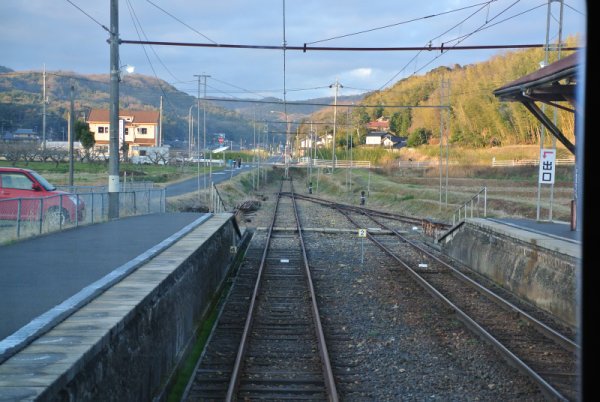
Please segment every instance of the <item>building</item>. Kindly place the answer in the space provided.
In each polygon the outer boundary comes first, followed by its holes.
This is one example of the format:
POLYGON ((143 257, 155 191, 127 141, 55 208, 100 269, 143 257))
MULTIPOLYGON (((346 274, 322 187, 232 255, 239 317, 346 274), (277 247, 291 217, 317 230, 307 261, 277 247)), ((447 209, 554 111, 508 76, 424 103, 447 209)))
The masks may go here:
POLYGON ((384 117, 381 117, 376 120, 370 122, 366 124, 366 127, 368 131, 387 132, 389 131, 390 125, 389 119, 388 119, 384 117))
POLYGON ((368 133, 365 138, 365 143, 366 145, 370 145, 381 146, 383 138, 387 133, 388 132, 380 131, 374 131, 368 133))
POLYGON ((11 133, 9 132, 5 133, 2 137, 3 140, 8 142, 27 141, 29 142, 34 141, 40 141, 41 139, 37 133, 37 132, 31 129, 18 129, 11 133))
MULTIPOLYGON (((119 148, 121 148, 124 141, 128 145, 130 152, 134 146, 156 147, 160 145, 159 121, 160 117, 159 111, 133 110, 119 110, 119 121, 122 122, 122 131, 119 132, 119 148)), ((107 147, 110 142, 110 127, 109 110, 105 109, 92 109, 87 120, 90 130, 94 135, 96 143, 96 147, 107 147)))
POLYGON ((365 142, 366 145, 381 146, 388 148, 400 148, 406 146, 406 137, 399 137, 383 131, 376 132, 371 132, 366 135, 365 142))

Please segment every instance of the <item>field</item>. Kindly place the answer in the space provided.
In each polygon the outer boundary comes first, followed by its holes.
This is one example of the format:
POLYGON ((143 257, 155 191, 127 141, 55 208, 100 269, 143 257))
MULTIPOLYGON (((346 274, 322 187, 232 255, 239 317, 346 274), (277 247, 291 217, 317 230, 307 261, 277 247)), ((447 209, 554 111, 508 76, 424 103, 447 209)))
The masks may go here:
MULTIPOLYGON (((523 217, 533 219, 537 217, 538 187, 538 168, 534 166, 492 167, 491 160, 512 160, 535 159, 539 150, 539 146, 526 146, 465 150, 451 148, 447 178, 444 164, 440 181, 440 170, 438 166, 439 147, 429 146, 416 149, 405 149, 379 160, 381 167, 369 169, 335 169, 333 174, 328 170, 313 170, 312 174, 305 168, 292 169, 297 191, 307 193, 309 181, 313 183, 313 195, 350 204, 359 204, 361 190, 367 194, 366 205, 371 208, 379 208, 409 215, 444 221, 450 221, 455 210, 483 188, 487 187, 487 217, 523 217), (435 165, 427 168, 409 167, 399 167, 398 160, 427 161, 435 165)), ((569 221, 573 196, 573 165, 558 165, 556 175, 556 182, 552 190, 547 184, 541 187, 540 220, 569 221)), ((194 176, 205 168, 196 165, 174 166, 136 165, 121 163, 121 174, 129 181, 149 181, 163 185, 194 176)), ((242 174, 228 183, 219 185, 218 189, 228 209, 232 209, 243 201, 260 198, 277 190, 273 185, 254 189, 252 174, 242 174)), ((75 163, 75 185, 104 185, 107 181, 107 164, 75 163)), ((16 165, 39 171, 55 185, 68 184, 68 164, 62 163, 56 166, 52 163, 31 162, 16 165)), ((205 208, 203 197, 191 195, 169 200, 168 210, 192 210, 205 208)), ((283 171, 269 169, 269 181, 273 184, 283 171)), ((557 154, 559 158, 569 157, 560 148, 557 154)), ((7 162, 0 160, 0 165, 8 166, 7 162)))

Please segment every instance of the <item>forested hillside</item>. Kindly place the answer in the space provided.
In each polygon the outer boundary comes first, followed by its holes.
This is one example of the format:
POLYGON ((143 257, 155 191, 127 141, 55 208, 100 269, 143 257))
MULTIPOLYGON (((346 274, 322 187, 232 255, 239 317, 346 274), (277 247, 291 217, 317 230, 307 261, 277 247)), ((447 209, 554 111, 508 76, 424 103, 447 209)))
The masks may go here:
MULTIPOLYGON (((365 97, 365 104, 382 105, 382 109, 363 109, 362 113, 368 113, 371 120, 381 114, 390 118, 398 135, 407 135, 422 128, 432 133, 432 141, 437 140, 440 129, 440 110, 428 108, 394 109, 384 105, 441 105, 441 96, 442 80, 445 80, 443 104, 449 104, 451 112, 450 124, 450 142, 473 147, 538 143, 541 124, 519 103, 498 101, 493 94, 494 90, 512 81, 540 68, 540 63, 545 57, 542 49, 533 49, 504 53, 485 62, 464 66, 455 65, 451 68, 437 68, 422 76, 412 76, 396 83, 392 88, 365 97)), ((574 115, 561 110, 558 114, 558 125, 569 139, 573 140, 574 115)), ((570 44, 574 45, 576 40, 570 39, 570 44)), ((555 54, 550 62, 557 60, 555 54)), ((563 51, 563 56, 569 54, 563 51)), ((549 114, 552 108, 547 108, 549 114)))
MULTIPOLYGON (((352 132, 355 144, 364 143, 365 123, 383 116, 390 120, 390 130, 400 136, 409 137, 409 146, 411 135, 432 143, 439 142, 440 122, 440 110, 435 108, 397 107, 390 106, 438 106, 442 103, 450 106, 449 139, 451 143, 473 148, 494 146, 538 143, 541 125, 520 103, 498 101, 493 94, 494 90, 540 68, 540 63, 545 57, 542 49, 531 49, 503 53, 487 61, 466 66, 440 67, 421 75, 416 75, 400 80, 388 89, 366 95, 361 104, 370 107, 355 107, 350 115, 342 102, 338 102, 337 128, 343 135, 337 136, 338 145, 344 145, 347 131, 352 132), (442 79, 444 83, 445 98, 441 100, 442 79)), ((308 135, 310 121, 321 123, 316 128, 320 135, 333 132, 333 107, 315 112, 300 129, 301 134, 308 135)), ((574 116, 571 112, 559 111, 557 115, 557 124, 569 139, 573 140, 574 116)), ((566 41, 569 46, 577 45, 574 37, 566 41)), ((553 108, 547 107, 547 112, 553 120, 553 108)), ((550 63, 557 60, 555 53, 550 59, 550 63)), ((573 53, 564 51, 563 56, 573 53)))
MULTIPOLYGON (((161 95, 163 99, 163 129, 166 141, 187 140, 188 134, 188 118, 190 111, 194 117, 194 124, 197 128, 196 98, 178 90, 164 81, 138 74, 125 75, 120 84, 120 108, 125 109, 159 109, 161 95)), ((109 108, 109 75, 83 75, 73 72, 55 71, 46 73, 47 119, 47 138, 60 140, 65 138, 71 86, 74 87, 75 109, 78 117, 88 114, 91 108, 109 108)), ((41 133, 42 119, 42 73, 38 71, 17 72, 4 67, 0 71, 0 133, 14 130, 18 128, 31 128, 41 133)), ((251 131, 251 126, 247 119, 234 111, 225 109, 211 103, 207 103, 207 133, 225 133, 229 140, 236 140, 251 131)))
MULTIPOLYGON (((469 147, 481 147, 538 143, 541 125, 520 103, 500 102, 493 95, 494 90, 539 68, 539 64, 544 58, 543 49, 531 49, 504 53, 484 62, 464 66, 440 67, 421 75, 414 75, 399 81, 386 90, 353 97, 338 96, 337 127, 340 134, 336 139, 343 146, 348 135, 352 134, 354 144, 364 143, 365 123, 382 116, 390 119, 392 131, 401 136, 416 136, 432 143, 438 140, 440 127, 440 110, 434 108, 396 107, 392 105, 415 106, 433 106, 443 104, 450 106, 449 132, 450 142, 469 147), (348 108, 342 106, 349 103, 379 106, 348 108), (446 97, 441 99, 442 80, 446 97)), ((178 90, 163 80, 137 74, 124 76, 120 86, 121 109, 158 109, 161 96, 163 97, 163 130, 167 141, 188 140, 188 114, 197 115, 196 98, 178 90)), ((88 112, 90 108, 108 108, 109 96, 109 75, 81 75, 74 72, 47 72, 47 131, 49 138, 64 139, 71 84, 75 87, 75 106, 79 116, 88 112)), ((40 71, 18 72, 0 66, 0 133, 20 128, 32 128, 41 131, 42 113, 42 75, 40 71)), ((235 100, 207 102, 207 133, 223 133, 237 144, 242 137, 248 143, 253 130, 252 121, 281 120, 281 114, 270 114, 270 110, 281 111, 282 107, 275 98, 251 103, 235 100)), ((333 107, 314 111, 314 105, 288 105, 289 120, 297 121, 311 112, 304 125, 291 127, 291 131, 307 135, 310 129, 309 121, 313 122, 313 130, 321 134, 333 132, 333 107)), ((557 115, 558 125, 569 139, 573 140, 574 115, 560 110, 557 115)), ((569 38, 566 45, 575 46, 578 38, 569 38)), ((332 103, 330 99, 323 99, 313 103, 332 103)), ((549 62, 555 61, 557 56, 553 54, 549 62)))

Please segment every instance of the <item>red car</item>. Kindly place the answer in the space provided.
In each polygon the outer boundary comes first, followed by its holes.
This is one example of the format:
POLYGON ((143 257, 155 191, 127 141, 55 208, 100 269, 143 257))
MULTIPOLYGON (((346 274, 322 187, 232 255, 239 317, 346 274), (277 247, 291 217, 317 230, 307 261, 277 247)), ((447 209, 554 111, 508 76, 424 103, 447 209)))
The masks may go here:
POLYGON ((48 220, 60 225, 70 222, 83 221, 85 214, 84 202, 75 195, 58 190, 38 173, 32 170, 19 168, 0 167, 0 219, 5 220, 31 220, 48 220))

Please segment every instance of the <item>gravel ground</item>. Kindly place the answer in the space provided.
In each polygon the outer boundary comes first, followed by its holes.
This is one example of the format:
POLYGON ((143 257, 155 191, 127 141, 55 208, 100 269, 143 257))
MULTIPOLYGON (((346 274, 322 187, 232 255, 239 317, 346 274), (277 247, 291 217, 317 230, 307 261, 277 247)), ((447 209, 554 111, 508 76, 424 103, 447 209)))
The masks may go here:
MULTIPOLYGON (((338 339, 329 350, 341 400, 428 400, 461 401, 468 400, 503 401, 520 400, 534 401, 545 400, 534 384, 509 365, 489 346, 473 334, 447 310, 401 271, 394 260, 386 256, 372 243, 364 241, 364 261, 361 265, 361 242, 355 235, 350 233, 326 234, 312 232, 305 233, 307 246, 326 336, 338 339)), ((337 212, 305 202, 300 202, 300 215, 305 227, 352 228, 337 212)), ((260 210, 253 213, 244 224, 250 227, 263 227, 269 224, 278 183, 273 183, 272 188, 264 192, 267 197, 260 210)))

